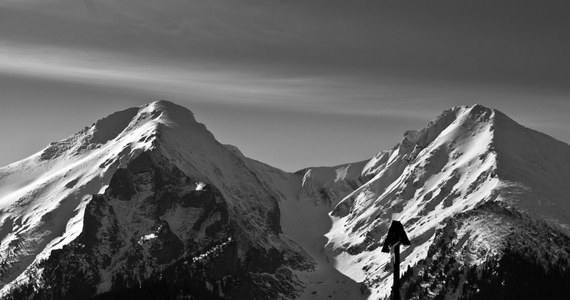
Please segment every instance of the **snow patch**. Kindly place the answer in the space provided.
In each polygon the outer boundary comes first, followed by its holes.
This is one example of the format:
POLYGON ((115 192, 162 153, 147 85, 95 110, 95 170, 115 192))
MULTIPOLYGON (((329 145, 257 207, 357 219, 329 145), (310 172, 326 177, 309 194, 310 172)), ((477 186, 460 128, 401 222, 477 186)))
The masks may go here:
POLYGON ((138 243, 140 245, 142 245, 142 243, 149 240, 155 239, 159 236, 158 235, 154 233, 151 233, 141 237, 138 243))
POLYGON ((205 252, 196 257, 193 257, 192 260, 193 262, 197 262, 212 258, 216 253, 220 253, 224 248, 228 244, 233 240, 230 236, 226 241, 211 248, 205 252))
POLYGON ((196 185, 196 186, 195 190, 197 191, 201 191, 205 188, 206 184, 202 182, 198 182, 196 185))

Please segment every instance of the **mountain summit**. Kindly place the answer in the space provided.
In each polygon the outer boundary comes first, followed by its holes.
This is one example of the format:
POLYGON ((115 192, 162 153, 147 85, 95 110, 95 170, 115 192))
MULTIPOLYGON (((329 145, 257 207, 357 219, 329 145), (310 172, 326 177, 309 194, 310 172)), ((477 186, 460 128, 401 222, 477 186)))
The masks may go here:
MULTIPOLYGON (((365 281, 379 297, 390 293, 389 269, 388 260, 378 251, 382 239, 386 234, 392 219, 400 220, 404 225, 412 241, 412 246, 407 248, 402 255, 405 269, 413 266, 426 257, 438 236, 438 230, 460 213, 477 209, 480 205, 490 202, 517 209, 549 224, 568 234, 570 221, 570 190, 563 178, 570 176, 570 146, 537 132, 521 126, 501 112, 478 105, 453 108, 444 112, 420 131, 407 131, 400 143, 390 150, 381 152, 365 164, 360 175, 367 181, 341 200, 332 211, 334 221, 332 229, 326 234, 329 239, 327 249, 335 254, 339 270, 358 281, 365 281)), ((481 264, 491 256, 500 253, 507 236, 517 236, 517 229, 498 222, 495 228, 461 228, 453 242, 469 249, 457 251, 459 264, 467 266, 481 264)))
MULTIPOLYGON (((380 247, 392 220, 400 220, 409 236, 412 246, 403 248, 401 260, 406 271, 403 280, 406 298, 421 299, 440 297, 474 299, 481 297, 496 298, 495 285, 505 283, 505 289, 524 291, 513 281, 504 281, 513 273, 506 266, 512 264, 556 272, 558 280, 566 280, 570 250, 570 189, 564 180, 570 177, 570 146, 520 125, 498 111, 478 105, 455 107, 444 112, 420 131, 405 131, 402 141, 390 150, 382 151, 369 160, 332 167, 312 167, 290 174, 244 156, 236 147, 222 144, 186 108, 166 101, 159 101, 117 112, 23 160, 0 169, 0 295, 8 299, 55 299, 149 297, 216 299, 370 299, 389 297, 391 282, 390 256, 382 253, 380 247), (495 270, 490 280, 473 275, 472 270, 495 270)), ((535 277, 548 278, 554 276, 546 271, 535 277)))
POLYGON ((2 293, 26 293, 30 290, 40 290, 46 299, 72 299, 85 298, 106 292, 121 293, 157 276, 172 273, 170 280, 178 278, 193 279, 190 285, 184 284, 185 293, 202 297, 222 297, 225 293, 240 298, 273 298, 279 294, 293 296, 298 288, 290 270, 306 270, 312 267, 311 262, 304 258, 302 249, 280 235, 279 195, 267 186, 247 164, 245 158, 215 140, 205 126, 197 122, 190 110, 166 101, 157 101, 139 108, 127 109, 100 120, 71 137, 52 144, 32 157, 0 169, 1 205, 2 293))

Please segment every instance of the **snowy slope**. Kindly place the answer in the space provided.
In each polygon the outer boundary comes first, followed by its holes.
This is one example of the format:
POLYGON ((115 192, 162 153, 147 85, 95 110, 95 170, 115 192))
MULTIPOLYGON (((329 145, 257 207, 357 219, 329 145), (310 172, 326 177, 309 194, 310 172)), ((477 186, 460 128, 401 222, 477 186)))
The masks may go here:
MULTIPOLYGON (((570 146, 518 124, 500 112, 479 105, 456 107, 445 111, 422 130, 405 132, 402 141, 393 148, 379 153, 369 160, 330 167, 314 167, 288 173, 246 157, 234 146, 220 144, 206 128, 187 109, 166 101, 157 101, 144 106, 115 113, 65 140, 53 143, 35 155, 0 169, 0 282, 3 296, 15 287, 23 287, 23 296, 37 288, 52 291, 51 298, 88 297, 99 293, 103 299, 128 295, 133 287, 154 289, 156 282, 171 282, 186 287, 191 277, 193 296, 208 297, 330 299, 375 299, 388 297, 392 283, 390 256, 379 251, 392 219, 401 220, 413 245, 402 251, 403 270, 425 260, 441 240, 440 230, 456 217, 471 211, 478 212, 455 228, 456 243, 468 244, 471 250, 456 249, 466 265, 484 264, 491 253, 500 253, 506 237, 516 226, 503 226, 505 234, 494 232, 492 224, 500 224, 503 215, 480 208, 483 203, 497 201, 569 233, 570 223, 570 188, 564 181, 570 177, 570 146)), ((530 229, 520 234, 527 237, 530 229)))
POLYGON ((403 270, 425 258, 437 230, 445 220, 457 214, 474 208, 484 202, 494 200, 508 202, 516 207, 536 214, 561 226, 567 226, 569 214, 568 188, 558 176, 569 174, 570 146, 521 126, 498 111, 477 105, 470 107, 456 107, 446 111, 420 131, 407 131, 401 143, 391 151, 380 153, 367 166, 374 165, 373 178, 346 197, 332 210, 333 226, 327 236, 329 240, 326 248, 334 255, 337 269, 357 281, 364 281, 372 290, 371 299, 386 297, 390 292, 391 281, 390 256, 381 252, 381 243, 392 219, 401 220, 413 244, 402 252, 403 270))
MULTIPOLYGON (((331 219, 328 214, 337 202, 353 190, 360 174, 355 174, 345 171, 362 168, 362 163, 342 165, 335 167, 327 167, 309 168, 293 173, 288 173, 260 162, 244 157, 249 168, 261 176, 269 188, 275 190, 280 196, 279 207, 281 214, 281 220, 282 236, 301 246, 306 257, 314 264, 312 268, 295 272, 298 279, 303 283, 304 287, 297 299, 366 299, 368 294, 366 286, 351 279, 337 270, 324 248, 327 241, 325 235, 330 229, 332 225, 331 219), (352 184, 344 184, 343 180, 349 180, 352 184), (338 174, 345 175, 341 178, 338 174)), ((243 156, 235 146, 227 146, 233 151, 239 155, 243 156)))
MULTIPOLYGON (((232 241, 230 257, 241 267, 230 270, 234 276, 244 276, 258 285, 267 285, 266 298, 273 294, 295 295, 298 284, 285 266, 295 270, 304 270, 311 266, 300 247, 280 234, 279 194, 262 181, 254 170, 248 168, 245 158, 217 142, 205 126, 195 121, 193 114, 184 108, 165 101, 158 101, 139 108, 128 109, 101 120, 68 139, 53 144, 32 157, 0 169, 1 204, 0 227, 3 294, 17 285, 29 282, 48 285, 60 282, 68 285, 68 298, 73 286, 74 280, 53 279, 62 274, 49 264, 69 266, 69 272, 78 272, 75 277, 86 279, 98 293, 109 291, 117 277, 127 278, 126 269, 139 269, 136 280, 140 281, 178 257, 202 255, 211 247, 232 241), (173 249, 184 249, 167 254, 156 249, 173 249), (83 265, 80 271, 71 271, 76 264, 83 265), (134 259, 141 262, 135 265, 128 263, 134 259)), ((262 290, 251 289, 242 293, 266 293, 262 290)))
POLYGON ((118 123, 125 125, 136 115, 137 110, 129 109, 112 115, 101 120, 68 139, 55 143, 38 153, 24 160, 0 169, 0 184, 1 188, 0 201, 1 242, 0 246, 1 260, 11 267, 2 271, 1 285, 9 283, 24 272, 29 265, 46 257, 54 249, 58 249, 78 236, 82 229, 82 216, 90 195, 100 193, 108 183, 113 172, 134 154, 131 150, 143 151, 151 147, 150 129, 152 124, 132 124, 132 135, 117 138, 120 133, 115 129, 118 123), (113 143, 107 143, 110 139, 115 139, 113 143), (141 140, 142 136, 150 138, 141 140))
POLYGON ((498 111, 495 121, 495 130, 493 146, 497 154, 497 173, 502 183, 500 197, 513 205, 547 220, 563 228, 566 233, 570 235, 570 186, 567 181, 570 176, 570 146, 544 134, 521 126, 498 111))

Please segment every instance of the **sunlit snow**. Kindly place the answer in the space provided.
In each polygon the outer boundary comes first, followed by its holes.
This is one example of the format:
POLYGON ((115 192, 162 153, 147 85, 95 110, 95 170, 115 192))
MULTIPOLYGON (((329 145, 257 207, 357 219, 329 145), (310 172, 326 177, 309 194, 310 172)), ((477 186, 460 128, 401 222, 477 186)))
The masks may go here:
MULTIPOLYGON (((522 127, 498 112, 478 106, 458 107, 448 110, 420 131, 408 131, 396 147, 379 153, 369 160, 332 167, 307 168, 296 173, 287 173, 244 157, 239 150, 219 144, 209 132, 190 115, 177 116, 178 110, 167 110, 168 102, 155 102, 145 106, 117 113, 108 120, 103 119, 68 139, 52 144, 33 156, 0 169, 0 260, 12 265, 2 279, 1 297, 15 283, 30 280, 29 274, 40 274, 39 261, 77 238, 82 231, 85 207, 92 199, 91 195, 105 193, 114 172, 142 153, 156 147, 159 136, 169 144, 160 149, 183 172, 194 176, 184 191, 203 191, 218 187, 231 208, 248 215, 243 218, 262 247, 298 247, 314 265, 314 271, 294 272, 306 286, 299 299, 379 299, 389 295, 392 282, 386 269, 391 256, 380 252, 380 246, 391 220, 397 217, 404 225, 413 246, 403 248, 402 269, 408 268, 425 257, 436 232, 447 218, 473 208, 486 201, 503 201, 533 211, 554 223, 569 225, 564 212, 570 210, 561 195, 570 194, 568 186, 561 178, 568 178, 568 146, 522 127), (273 240, 267 240, 257 220, 251 220, 249 213, 268 203, 259 201, 251 195, 267 195, 269 190, 279 196, 281 235, 273 240), (533 188, 540 201, 516 191, 533 188), (540 157, 539 152, 549 153, 548 158, 540 157), (363 285, 371 292, 363 296, 363 285), (247 167, 251 173, 244 174, 242 167, 247 167)), ((199 207, 168 210, 162 217, 175 235, 184 235, 200 215, 199 207)), ((490 234, 491 224, 474 223, 458 232, 458 236, 470 236, 470 245, 492 254, 497 239, 490 234)), ((161 229, 133 222, 127 237, 146 247, 154 243, 161 229)), ((115 204, 115 213, 122 219, 134 218, 132 206, 126 202, 115 204)), ((192 260, 197 261, 211 257, 232 242, 230 237, 226 242, 214 246, 192 260)), ((99 292, 109 290, 112 270, 101 270, 99 292)), ((137 186, 137 198, 143 199, 152 193, 152 179, 137 186)), ((485 258, 473 252, 468 261, 477 264, 485 258)))
POLYGON ((206 184, 202 182, 198 182, 196 185, 196 186, 195 190, 198 191, 202 191, 206 185, 206 184))

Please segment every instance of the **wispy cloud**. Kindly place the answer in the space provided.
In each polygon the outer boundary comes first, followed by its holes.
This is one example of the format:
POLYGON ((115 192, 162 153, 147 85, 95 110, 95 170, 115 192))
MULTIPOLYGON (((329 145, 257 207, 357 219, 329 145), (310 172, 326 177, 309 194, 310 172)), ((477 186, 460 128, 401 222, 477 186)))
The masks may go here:
MULTIPOLYGON (((85 57, 83 52, 51 47, 36 48, 27 50, 23 47, 12 46, 0 48, 0 73, 13 74, 81 84, 118 87, 152 91, 158 94, 186 96, 191 98, 192 102, 215 103, 233 105, 254 106, 324 114, 378 117, 388 117, 425 118, 426 110, 418 107, 414 109, 403 107, 401 102, 404 98, 410 104, 417 95, 409 90, 407 95, 402 95, 399 85, 389 81, 383 83, 362 81, 359 77, 351 78, 347 76, 284 76, 249 70, 236 71, 219 69, 210 69, 199 64, 194 65, 186 63, 177 66, 157 63, 142 63, 138 60, 113 53, 99 53, 85 57)), ((431 100, 425 98, 416 100, 421 103, 431 100)), ((428 113, 433 113, 434 108, 430 108, 428 113)))

